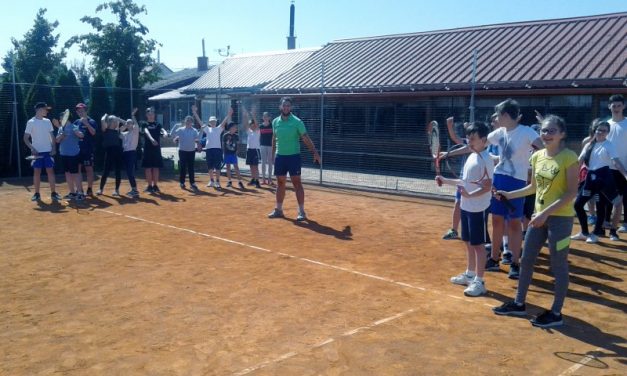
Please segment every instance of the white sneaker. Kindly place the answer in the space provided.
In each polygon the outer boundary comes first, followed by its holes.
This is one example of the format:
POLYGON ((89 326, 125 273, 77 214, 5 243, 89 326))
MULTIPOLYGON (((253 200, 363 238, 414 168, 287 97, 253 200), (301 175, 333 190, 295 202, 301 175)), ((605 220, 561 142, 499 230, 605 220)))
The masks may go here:
POLYGON ((456 276, 450 278, 451 283, 459 285, 462 285, 467 286, 473 281, 474 277, 469 276, 464 272, 456 276))
POLYGON ((598 236, 594 234, 591 234, 587 237, 586 242, 586 243, 590 244, 594 244, 598 243, 598 236))
POLYGON ((619 236, 615 233, 610 232, 609 237, 610 240, 613 241, 618 241, 620 240, 619 236))
POLYGON ((476 297, 484 294, 488 291, 486 290, 484 282, 479 281, 475 279, 473 279, 473 280, 468 287, 464 290, 464 294, 467 296, 476 297))
POLYGON ((588 235, 584 235, 584 234, 580 232, 570 237, 571 240, 588 240, 586 239, 590 236, 588 235))
POLYGON ((99 189, 96 193, 96 195, 101 196, 99 195, 103 195, 103 190, 99 189))
POLYGON ((619 227, 617 231, 620 233, 627 233, 627 224, 624 224, 620 227, 619 227))
POLYGON ((206 186, 209 187, 214 187, 214 181, 212 180, 209 182, 208 182, 206 186))
POLYGON ((118 190, 114 190, 113 194, 112 192, 112 197, 120 197, 119 191, 118 190))

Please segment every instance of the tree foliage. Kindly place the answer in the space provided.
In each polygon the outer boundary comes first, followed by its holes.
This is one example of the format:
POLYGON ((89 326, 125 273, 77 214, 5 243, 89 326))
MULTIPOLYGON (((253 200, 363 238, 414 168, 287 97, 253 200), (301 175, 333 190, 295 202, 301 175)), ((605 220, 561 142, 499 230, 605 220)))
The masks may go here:
POLYGON ((46 8, 40 8, 36 15, 33 26, 24 36, 22 40, 11 38, 13 49, 9 54, 4 57, 2 65, 6 72, 11 72, 11 54, 15 53, 15 68, 18 81, 23 82, 30 83, 34 82, 40 71, 48 81, 54 81, 59 68, 62 64, 62 60, 65 56, 65 52, 62 48, 60 52, 54 52, 59 40, 60 34, 53 34, 59 23, 58 21, 50 22, 45 18, 46 8))
POLYGON ((69 70, 59 77, 53 91, 55 103, 58 111, 55 111, 55 113, 68 109, 73 113, 76 105, 84 101, 79 84, 73 71, 69 70))
POLYGON ((135 4, 133 0, 116 0, 97 5, 96 12, 109 11, 115 16, 117 22, 104 23, 100 17, 85 16, 81 18, 82 22, 91 25, 95 31, 91 33, 72 37, 66 44, 66 48, 77 43, 81 52, 93 56, 92 62, 96 74, 103 74, 110 71, 116 75, 129 75, 129 66, 133 66, 133 81, 134 87, 155 81, 158 77, 156 73, 146 68, 154 66, 155 62, 151 55, 159 44, 156 40, 147 38, 148 28, 141 23, 138 16, 147 13, 146 6, 135 4))
POLYGON ((43 73, 41 72, 36 76, 34 84, 29 87, 24 106, 24 110, 28 113, 34 113, 34 107, 36 103, 41 102, 46 103, 53 108, 49 114, 50 117, 58 117, 59 110, 55 108, 54 99, 51 88, 43 73))

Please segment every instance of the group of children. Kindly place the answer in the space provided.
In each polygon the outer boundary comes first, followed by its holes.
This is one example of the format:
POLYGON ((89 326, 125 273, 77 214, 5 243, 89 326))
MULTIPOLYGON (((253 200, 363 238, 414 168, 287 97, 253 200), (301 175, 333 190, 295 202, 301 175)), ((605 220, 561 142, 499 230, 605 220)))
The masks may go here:
MULTIPOLYGON (((585 146, 579 156, 566 147, 566 126, 563 119, 555 115, 537 116, 540 122, 539 135, 534 129, 520 124, 520 107, 516 101, 509 99, 495 106, 492 131, 482 122, 469 123, 465 128, 466 146, 449 153, 445 152, 439 157, 444 158, 471 152, 464 165, 461 179, 448 179, 436 175, 436 182, 458 186, 461 234, 467 250, 467 270, 451 278, 452 283, 467 286, 463 293, 468 296, 479 296, 487 293, 483 274, 487 270, 499 270, 499 259, 503 236, 508 234, 508 246, 511 256, 504 264, 510 264, 509 278, 519 280, 516 298, 494 309, 494 314, 521 316, 526 315, 525 301, 537 257, 543 245, 547 242, 550 253, 551 271, 555 279, 555 296, 553 306, 532 320, 533 326, 546 327, 557 326, 563 323, 561 312, 568 287, 568 253, 570 240, 585 240, 594 244, 605 231, 597 223, 594 234, 589 234, 584 206, 596 193, 602 196, 615 211, 610 231, 610 240, 618 240, 617 226, 627 190, 627 154, 624 148, 619 151, 612 144, 627 145, 627 120, 623 117, 624 99, 621 95, 612 95, 609 100, 613 118, 608 121, 594 120, 594 135, 585 146), (527 195, 533 197, 533 213, 526 224, 523 249, 523 219, 527 195), (582 227, 581 233, 571 236, 575 212, 582 227), (488 213, 492 214, 492 241, 488 234, 488 213), (486 148, 488 144, 497 146, 495 155, 491 155, 486 148), (490 255, 486 261, 486 244, 492 245, 490 255)), ((605 204, 598 203, 599 216, 603 217, 605 204)), ((618 231, 627 231, 624 224, 618 231)))
MULTIPOLYGON (((104 154, 104 168, 96 195, 102 195, 110 172, 115 173, 115 186, 112 196, 120 197, 121 171, 125 167, 131 190, 126 194, 133 198, 140 197, 135 174, 140 133, 144 135, 142 166, 145 170, 147 184, 144 193, 161 193, 158 185, 160 169, 163 165, 161 150, 161 137, 171 137, 178 146, 180 187, 186 190, 185 180, 187 174, 191 190, 195 192, 199 191, 195 181, 194 166, 196 152, 205 151, 210 180, 207 185, 221 191, 220 174, 222 167, 226 164, 227 188, 232 186, 232 168, 235 172, 239 188, 244 188, 238 165, 237 150, 239 141, 237 124, 231 121, 232 108, 219 126, 215 116, 210 116, 207 124, 203 123, 198 115, 196 106, 192 106, 193 116, 186 116, 181 127, 175 127, 169 134, 156 120, 154 109, 150 107, 145 110, 146 121, 138 122, 136 116, 137 108, 133 109, 131 118, 125 120, 113 115, 103 114, 100 129, 104 154), (194 119, 199 124, 199 131, 194 127, 194 119)), ((80 201, 93 194, 94 138, 98 130, 95 121, 87 115, 87 106, 82 103, 76 105, 77 120, 63 124, 57 119, 50 120, 46 117, 51 107, 42 102, 35 105, 35 116, 28 121, 23 140, 32 153, 35 191, 31 199, 35 201, 41 200, 40 187, 41 169, 46 169, 51 189, 51 198, 56 201, 63 199, 80 201), (69 193, 63 198, 56 192, 53 157, 56 153, 58 143, 69 193), (83 191, 83 182, 81 171, 83 166, 87 174, 87 192, 83 191)), ((272 177, 274 158, 272 154, 272 139, 273 135, 270 114, 264 111, 262 125, 258 124, 254 112, 250 113, 244 108, 244 126, 248 137, 246 163, 251 168, 252 178, 248 184, 260 188, 261 184, 274 185, 272 177), (262 161, 262 183, 258 167, 262 161)))

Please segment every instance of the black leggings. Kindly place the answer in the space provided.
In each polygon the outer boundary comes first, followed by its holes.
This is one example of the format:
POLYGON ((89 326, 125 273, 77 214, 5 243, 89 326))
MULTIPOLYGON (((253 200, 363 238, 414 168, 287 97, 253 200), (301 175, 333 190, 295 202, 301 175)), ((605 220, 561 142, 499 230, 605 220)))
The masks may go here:
POLYGON ((594 230, 594 234, 599 235, 603 235, 604 231, 603 229, 604 219, 606 216, 607 208, 605 202, 613 201, 617 197, 617 193, 614 182, 614 178, 609 167, 605 167, 595 170, 589 170, 585 180, 581 186, 574 204, 574 208, 576 212, 583 234, 588 235, 588 230, 587 217, 583 206, 598 193, 601 201, 596 205, 597 211, 597 219, 594 230))
POLYGON ((122 146, 111 146, 105 148, 105 158, 104 169, 103 174, 100 181, 100 190, 103 190, 107 179, 111 169, 113 166, 115 173, 115 191, 119 190, 121 179, 122 157, 122 146))

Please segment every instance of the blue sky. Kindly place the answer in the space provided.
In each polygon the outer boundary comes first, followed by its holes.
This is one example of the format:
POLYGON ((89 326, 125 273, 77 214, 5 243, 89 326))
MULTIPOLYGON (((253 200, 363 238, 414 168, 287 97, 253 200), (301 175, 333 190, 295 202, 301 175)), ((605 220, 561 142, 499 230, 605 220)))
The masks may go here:
MULTIPOLYGON (((296 46, 302 48, 320 46, 337 39, 435 30, 500 23, 583 16, 627 11, 627 0, 537 0, 515 1, 458 0, 296 0, 296 46)), ((148 13, 140 18, 150 31, 149 36, 164 44, 160 48, 161 61, 174 70, 196 66, 196 56, 201 56, 201 39, 205 38, 206 50, 211 64, 223 60, 216 50, 230 45, 232 54, 285 49, 289 25, 289 0, 186 0, 182 1, 136 0, 138 4, 146 5, 148 13)), ((48 21, 58 20, 60 24, 57 30, 62 45, 72 35, 90 32, 90 27, 80 22, 83 15, 95 15, 95 7, 105 1, 79 0, 48 1, 22 0, 14 3, 14 11, 0 23, 0 54, 4 55, 11 48, 10 37, 20 39, 32 26, 37 10, 46 6, 48 21)), ((67 62, 85 59, 76 47, 68 51, 67 62)), ((111 20, 107 13, 101 13, 100 17, 111 20)))

